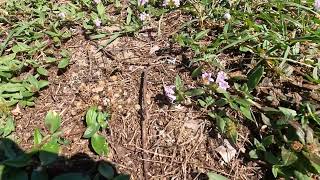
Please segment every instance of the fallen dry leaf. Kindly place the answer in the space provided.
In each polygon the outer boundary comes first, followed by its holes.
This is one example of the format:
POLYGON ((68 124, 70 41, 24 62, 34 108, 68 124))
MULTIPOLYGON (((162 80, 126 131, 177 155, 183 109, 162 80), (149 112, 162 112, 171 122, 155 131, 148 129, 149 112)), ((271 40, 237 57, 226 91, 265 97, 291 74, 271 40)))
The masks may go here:
POLYGON ((235 156, 237 152, 236 149, 234 149, 227 139, 224 139, 224 145, 219 146, 216 150, 221 156, 223 158, 224 162, 229 163, 235 156))

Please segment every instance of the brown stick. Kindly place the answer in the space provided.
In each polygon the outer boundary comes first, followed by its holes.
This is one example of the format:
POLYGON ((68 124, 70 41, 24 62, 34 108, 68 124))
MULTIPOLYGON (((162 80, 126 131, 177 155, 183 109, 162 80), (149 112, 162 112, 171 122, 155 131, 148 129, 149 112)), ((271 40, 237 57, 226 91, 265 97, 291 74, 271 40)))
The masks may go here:
MULTIPOLYGON (((149 117, 148 109, 146 108, 147 106, 146 99, 145 101, 147 91, 147 87, 148 71, 149 70, 151 66, 148 66, 144 71, 142 74, 141 78, 140 95, 140 104, 141 108, 140 112, 141 116, 141 140, 142 148, 146 150, 148 149, 147 146, 147 128, 149 117)), ((143 161, 143 173, 144 179, 148 179, 148 174, 147 172, 149 168, 149 164, 147 161, 143 161)), ((147 159, 147 153, 148 152, 144 151, 140 153, 142 153, 142 157, 143 159, 147 159)))

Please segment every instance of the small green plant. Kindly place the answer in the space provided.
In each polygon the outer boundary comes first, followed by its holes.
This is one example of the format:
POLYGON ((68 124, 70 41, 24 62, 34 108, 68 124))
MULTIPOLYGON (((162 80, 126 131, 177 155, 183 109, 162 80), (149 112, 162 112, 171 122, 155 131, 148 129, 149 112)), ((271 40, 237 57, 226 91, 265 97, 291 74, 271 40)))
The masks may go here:
POLYGON ((85 119, 87 127, 86 131, 84 133, 83 137, 89 139, 90 139, 90 141, 91 145, 95 152, 101 156, 107 156, 109 152, 109 147, 105 137, 99 134, 100 129, 105 130, 108 126, 108 121, 110 117, 109 113, 102 112, 97 109, 97 107, 91 107, 87 111, 85 119))

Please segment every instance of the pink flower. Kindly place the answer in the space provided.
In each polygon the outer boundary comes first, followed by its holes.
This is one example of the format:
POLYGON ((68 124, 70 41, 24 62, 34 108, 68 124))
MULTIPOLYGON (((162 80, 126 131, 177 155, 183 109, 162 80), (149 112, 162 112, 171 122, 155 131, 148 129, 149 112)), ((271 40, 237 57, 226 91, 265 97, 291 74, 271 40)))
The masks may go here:
POLYGON ((208 85, 212 82, 214 82, 214 79, 210 76, 212 76, 212 73, 208 73, 206 72, 202 74, 202 80, 205 85, 208 85))
POLYGON ((101 22, 98 18, 94 20, 95 25, 98 27, 102 26, 101 25, 101 22))
POLYGON ((225 81, 227 78, 226 74, 222 71, 220 71, 217 76, 216 81, 216 82, 219 86, 220 89, 226 90, 227 88, 231 88, 230 87, 227 81, 225 81))
POLYGON ((98 4, 102 1, 100 0, 94 0, 95 3, 98 4))
POLYGON ((176 99, 175 92, 175 86, 173 85, 169 85, 171 86, 164 86, 164 91, 165 95, 172 104, 176 99))
POLYGON ((145 21, 146 19, 150 17, 150 15, 144 12, 140 14, 139 17, 141 21, 145 21))
POLYGON ((314 6, 315 10, 319 11, 320 9, 320 0, 315 0, 314 6))

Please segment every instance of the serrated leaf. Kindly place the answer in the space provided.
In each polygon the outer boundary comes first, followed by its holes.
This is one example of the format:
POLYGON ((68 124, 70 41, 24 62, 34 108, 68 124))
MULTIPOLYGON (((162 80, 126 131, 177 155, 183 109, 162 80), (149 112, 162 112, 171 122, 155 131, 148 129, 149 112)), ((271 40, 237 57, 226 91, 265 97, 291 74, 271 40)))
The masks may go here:
POLYGON ((260 65, 256 67, 250 72, 250 74, 248 76, 248 83, 247 81, 248 90, 251 91, 257 86, 262 77, 264 72, 264 67, 260 65))
POLYGON ((288 166, 294 163, 298 158, 293 151, 285 149, 283 146, 281 149, 281 156, 283 163, 283 165, 288 166))
POLYGON ((66 68, 69 64, 69 59, 68 58, 64 58, 60 60, 58 64, 58 68, 61 69, 62 69, 66 68))
POLYGON ((39 67, 38 69, 37 67, 37 71, 40 75, 47 76, 48 76, 48 71, 44 68, 43 67, 39 67))
POLYGON ((107 156, 109 152, 108 142, 107 144, 105 137, 102 136, 96 133, 97 134, 94 134, 91 138, 91 144, 95 152, 101 156, 107 156))
POLYGON ((40 144, 42 140, 42 136, 40 131, 37 127, 34 131, 34 136, 33 134, 34 138, 34 145, 36 145, 40 144))
POLYGON ((212 172, 208 172, 207 175, 209 179, 210 180, 228 180, 228 178, 226 178, 226 177, 216 173, 212 172))
POLYGON ((90 180, 90 177, 87 175, 80 173, 68 173, 64 174, 57 176, 54 178, 52 179, 55 180, 90 180))
POLYGON ((102 162, 100 164, 99 162, 98 170, 101 175, 108 179, 112 179, 113 178, 115 174, 114 170, 112 166, 107 164, 108 163, 102 162))
POLYGON ((53 133, 60 128, 61 123, 61 119, 58 113, 57 113, 53 111, 49 111, 46 116, 45 119, 45 124, 47 128, 48 128, 51 133, 53 133))
POLYGON ((85 138, 89 138, 93 136, 98 130, 99 132, 100 126, 98 123, 95 124, 87 127, 86 131, 84 133, 83 137, 85 138))

